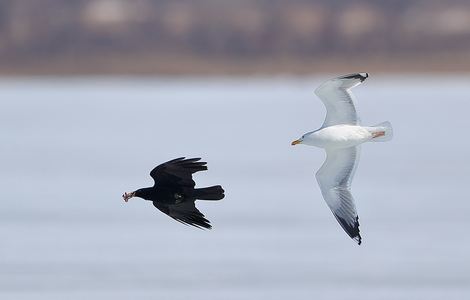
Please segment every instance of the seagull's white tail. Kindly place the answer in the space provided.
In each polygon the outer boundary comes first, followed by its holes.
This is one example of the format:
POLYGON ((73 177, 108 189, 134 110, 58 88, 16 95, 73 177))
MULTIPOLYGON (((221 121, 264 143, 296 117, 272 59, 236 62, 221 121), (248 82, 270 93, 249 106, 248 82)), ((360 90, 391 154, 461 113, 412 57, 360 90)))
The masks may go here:
POLYGON ((393 131, 392 126, 390 122, 387 121, 376 125, 372 127, 368 127, 368 130, 373 134, 373 138, 369 141, 376 142, 383 142, 391 140, 393 137, 393 131))

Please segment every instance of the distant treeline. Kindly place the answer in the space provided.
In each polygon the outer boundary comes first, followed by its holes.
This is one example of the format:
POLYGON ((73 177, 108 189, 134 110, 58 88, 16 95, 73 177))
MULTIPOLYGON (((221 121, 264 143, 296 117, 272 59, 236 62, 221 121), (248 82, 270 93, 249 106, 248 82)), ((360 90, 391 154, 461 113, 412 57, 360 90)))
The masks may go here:
POLYGON ((308 64, 328 69, 325 63, 372 62, 377 69, 392 70, 396 62, 403 61, 403 68, 417 66, 418 62, 433 68, 466 70, 470 56, 470 0, 371 0, 367 1, 339 0, 260 0, 256 1, 240 0, 46 0, 37 1, 2 0, 0 4, 0 73, 109 72, 203 73, 215 70, 226 71, 260 70, 270 72, 309 69, 308 64))

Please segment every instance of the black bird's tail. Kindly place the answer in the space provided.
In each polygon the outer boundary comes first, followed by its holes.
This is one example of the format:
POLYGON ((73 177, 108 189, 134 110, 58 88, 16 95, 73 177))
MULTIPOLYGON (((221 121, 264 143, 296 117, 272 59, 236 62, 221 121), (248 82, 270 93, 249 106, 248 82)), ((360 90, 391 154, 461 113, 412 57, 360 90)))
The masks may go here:
POLYGON ((194 189, 194 193, 193 194, 194 198, 201 200, 220 200, 224 198, 224 191, 223 189, 220 185, 216 185, 216 186, 194 189))

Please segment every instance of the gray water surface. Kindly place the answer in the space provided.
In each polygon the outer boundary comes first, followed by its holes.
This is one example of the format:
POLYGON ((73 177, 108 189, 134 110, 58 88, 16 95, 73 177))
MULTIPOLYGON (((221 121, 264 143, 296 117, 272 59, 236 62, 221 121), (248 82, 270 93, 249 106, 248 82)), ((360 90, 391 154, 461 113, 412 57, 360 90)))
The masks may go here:
POLYGON ((343 232, 321 197, 314 175, 324 160, 323 150, 304 146, 289 146, 292 140, 321 125, 326 111, 312 90, 325 78, 172 79, 159 78, 21 79, 0 79, 0 181, 2 197, 0 212, 0 299, 243 299, 470 299, 469 180, 470 77, 372 77, 355 91, 363 124, 373 125, 388 120, 394 125, 395 137, 391 142, 364 144, 353 187, 360 219, 363 244, 359 247, 343 232), (201 157, 208 162, 209 171, 196 174, 197 186, 223 184, 227 197, 219 202, 199 202, 198 206, 215 227, 212 231, 204 231, 184 226, 157 211, 151 203, 136 199, 124 204, 121 193, 154 184, 148 174, 155 165, 178 156, 201 157))

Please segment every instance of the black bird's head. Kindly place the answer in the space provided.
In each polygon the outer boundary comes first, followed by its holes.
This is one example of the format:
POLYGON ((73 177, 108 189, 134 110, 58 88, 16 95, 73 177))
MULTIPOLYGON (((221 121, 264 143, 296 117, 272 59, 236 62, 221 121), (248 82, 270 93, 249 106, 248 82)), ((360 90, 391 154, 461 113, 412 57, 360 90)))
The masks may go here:
POLYGON ((128 200, 134 197, 139 197, 148 200, 150 200, 150 191, 153 189, 149 188, 144 188, 133 191, 135 192, 124 193, 123 196, 122 196, 125 202, 126 202, 130 201, 128 200))

